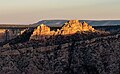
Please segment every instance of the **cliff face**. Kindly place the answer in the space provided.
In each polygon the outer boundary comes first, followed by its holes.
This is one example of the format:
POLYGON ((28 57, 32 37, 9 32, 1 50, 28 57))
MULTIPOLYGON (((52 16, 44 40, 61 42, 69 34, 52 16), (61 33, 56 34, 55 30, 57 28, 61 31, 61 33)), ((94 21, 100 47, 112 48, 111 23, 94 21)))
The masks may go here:
POLYGON ((54 31, 50 31, 50 27, 46 26, 47 25, 42 24, 37 27, 37 29, 35 29, 31 37, 31 39, 35 39, 39 37, 40 36, 45 36, 58 35, 69 35, 74 34, 78 32, 89 31, 87 32, 91 31, 89 32, 95 32, 94 28, 91 28, 93 27, 89 25, 85 22, 82 23, 77 20, 71 20, 67 22, 66 22, 61 29, 57 29, 57 31, 52 30, 54 31))

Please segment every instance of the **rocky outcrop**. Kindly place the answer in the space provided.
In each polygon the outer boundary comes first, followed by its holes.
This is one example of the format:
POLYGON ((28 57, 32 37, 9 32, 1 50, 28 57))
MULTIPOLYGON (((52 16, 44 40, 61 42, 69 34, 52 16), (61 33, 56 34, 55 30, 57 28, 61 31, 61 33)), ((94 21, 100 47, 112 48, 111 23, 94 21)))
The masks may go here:
POLYGON ((50 28, 47 26, 43 24, 40 25, 36 28, 38 29, 35 29, 32 35, 34 36, 35 35, 39 36, 40 35, 49 35, 50 33, 50 28))
POLYGON ((81 23, 77 20, 71 20, 69 21, 63 25, 63 26, 61 30, 62 31, 62 35, 71 34, 73 34, 79 31, 79 32, 82 31, 82 23, 81 23))
POLYGON ((35 29, 34 29, 33 33, 30 38, 31 39, 38 39, 36 40, 41 39, 43 39, 41 40, 46 39, 44 38, 51 35, 50 27, 47 26, 43 24, 42 24, 40 25, 35 29))
POLYGON ((81 22, 78 21, 80 20, 69 20, 71 21, 66 22, 61 29, 57 29, 57 31, 53 31, 55 30, 51 31, 50 29, 51 28, 47 26, 43 24, 42 24, 37 27, 37 29, 35 29, 30 39, 38 39, 42 37, 40 36, 49 37, 47 36, 58 35, 69 35, 74 34, 78 32, 82 32, 86 31, 91 32, 95 32, 94 28, 91 28, 93 27, 89 25, 85 22, 81 23, 81 22))
POLYGON ((89 23, 83 22, 82 25, 82 30, 85 31, 90 31, 94 32, 95 30, 96 29, 92 28, 93 27, 87 24, 89 23))
POLYGON ((62 31, 62 35, 73 34, 75 34, 77 32, 89 31, 94 32, 95 31, 94 28, 91 28, 93 27, 89 25, 85 22, 81 23, 81 22, 78 21, 80 20, 71 20, 66 23, 64 25, 61 30, 62 31))

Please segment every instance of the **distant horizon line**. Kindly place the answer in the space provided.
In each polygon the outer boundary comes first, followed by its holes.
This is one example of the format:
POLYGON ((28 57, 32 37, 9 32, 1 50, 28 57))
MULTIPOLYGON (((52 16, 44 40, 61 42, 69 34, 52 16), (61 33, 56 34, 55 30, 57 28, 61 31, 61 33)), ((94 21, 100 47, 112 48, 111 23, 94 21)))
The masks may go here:
POLYGON ((26 25, 27 24, 28 25, 37 23, 41 21, 55 21, 53 20, 57 21, 58 20, 58 21, 63 20, 69 21, 70 20, 77 20, 81 21, 79 20, 84 21, 120 21, 120 19, 43 19, 41 20, 36 21, 38 22, 28 23, 0 23, 0 24, 4 24, 5 25, 10 24, 15 25, 13 24, 26 25))

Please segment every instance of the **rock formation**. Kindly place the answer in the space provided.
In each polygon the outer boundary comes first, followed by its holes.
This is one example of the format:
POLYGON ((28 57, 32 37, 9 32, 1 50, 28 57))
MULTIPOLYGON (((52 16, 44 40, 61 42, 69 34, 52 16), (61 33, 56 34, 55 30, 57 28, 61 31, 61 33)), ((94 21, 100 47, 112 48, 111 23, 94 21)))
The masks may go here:
POLYGON ((71 20, 66 23, 64 25, 61 30, 62 31, 62 35, 71 34, 73 34, 77 32, 78 31, 82 31, 82 23, 81 23, 77 20, 71 20))
POLYGON ((76 33, 77 32, 90 31, 94 32, 94 28, 91 28, 93 27, 89 25, 85 22, 82 23, 77 20, 70 20, 69 22, 65 23, 65 24, 62 28, 61 30, 63 35, 72 34, 76 33))
POLYGON ((50 33, 50 28, 47 26, 43 24, 42 24, 38 26, 37 29, 34 30, 33 35, 39 35, 37 36, 42 35, 49 35, 50 33))
POLYGON ((93 27, 87 24, 89 23, 84 22, 81 24, 83 25, 82 28, 83 31, 92 31, 93 33, 94 29, 95 28, 91 28, 93 27))
MULTIPOLYGON (((30 38, 31 39, 39 39, 41 35, 42 36, 49 36, 50 34, 50 28, 47 26, 43 24, 39 25, 36 29, 34 29, 33 33, 30 38)), ((42 37, 42 39, 43 39, 43 38, 42 37)))
POLYGON ((67 22, 62 26, 62 28, 61 29, 57 29, 57 31, 53 31, 55 30, 51 31, 50 29, 51 28, 47 26, 43 24, 42 24, 37 27, 37 29, 35 29, 33 33, 31 38, 29 39, 34 39, 35 37, 38 38, 40 36, 46 36, 59 35, 69 35, 74 34, 78 32, 82 32, 86 31, 95 32, 94 28, 91 28, 93 27, 89 25, 85 22, 81 23, 81 22, 78 21, 80 20, 71 20, 67 22))

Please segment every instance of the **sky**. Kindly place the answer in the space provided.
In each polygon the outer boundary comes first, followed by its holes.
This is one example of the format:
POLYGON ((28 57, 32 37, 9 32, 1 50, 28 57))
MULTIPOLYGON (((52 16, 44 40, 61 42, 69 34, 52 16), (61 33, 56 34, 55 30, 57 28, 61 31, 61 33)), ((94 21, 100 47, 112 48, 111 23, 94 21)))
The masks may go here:
POLYGON ((41 20, 53 20, 57 19, 61 20, 62 19, 71 19, 88 20, 120 20, 120 0, 0 0, 0 24, 30 24, 35 23, 41 20))

